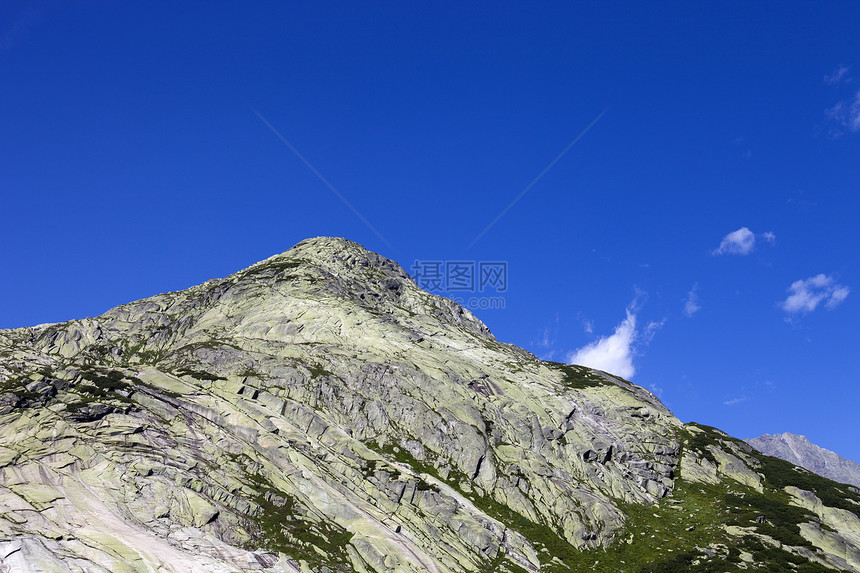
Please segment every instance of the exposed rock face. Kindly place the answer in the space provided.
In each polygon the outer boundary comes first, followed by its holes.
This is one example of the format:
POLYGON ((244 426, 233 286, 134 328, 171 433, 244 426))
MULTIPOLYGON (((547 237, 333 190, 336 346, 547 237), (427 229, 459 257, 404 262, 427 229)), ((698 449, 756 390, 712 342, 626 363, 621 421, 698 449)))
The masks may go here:
POLYGON ((460 305, 420 290, 399 265, 343 239, 313 239, 226 278, 118 307, 97 318, 0 332, 0 571, 439 571, 619 571, 631 567, 735 563, 740 553, 726 549, 749 543, 743 555, 763 565, 773 558, 758 538, 811 567, 854 567, 858 540, 837 527, 853 527, 860 496, 786 472, 742 443, 711 428, 682 424, 648 391, 607 374, 582 367, 542 362, 519 348, 497 342, 484 325, 460 305), (721 504, 753 511, 785 507, 794 521, 772 514, 758 524, 714 511, 721 504))
POLYGON ((763 453, 783 459, 793 464, 800 466, 820 475, 841 483, 845 483, 860 487, 860 464, 814 444, 804 436, 786 432, 782 434, 766 434, 746 441, 763 453))

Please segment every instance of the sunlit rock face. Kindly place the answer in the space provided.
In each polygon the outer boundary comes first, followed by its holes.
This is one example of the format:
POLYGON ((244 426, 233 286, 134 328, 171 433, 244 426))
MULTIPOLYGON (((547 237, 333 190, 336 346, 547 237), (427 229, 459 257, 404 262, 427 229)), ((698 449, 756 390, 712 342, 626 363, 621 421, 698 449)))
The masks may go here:
POLYGON ((692 570, 719 562, 768 564, 775 551, 813 567, 857 568, 857 538, 844 530, 856 522, 855 493, 803 480, 783 482, 783 471, 739 441, 711 428, 682 424, 651 393, 628 382, 584 367, 542 362, 524 350, 497 341, 483 323, 456 303, 420 290, 400 265, 344 239, 316 238, 223 279, 116 307, 100 317, 0 332, 0 570, 17 571, 522 571, 637 570, 681 560, 692 570), (766 507, 790 507, 791 523, 772 515, 747 523, 739 516, 766 507), (842 493, 846 507, 832 507, 842 493))
POLYGON ((812 443, 804 436, 787 432, 780 434, 766 434, 746 441, 763 453, 780 458, 835 481, 860 487, 860 464, 854 461, 846 459, 831 451, 812 443))

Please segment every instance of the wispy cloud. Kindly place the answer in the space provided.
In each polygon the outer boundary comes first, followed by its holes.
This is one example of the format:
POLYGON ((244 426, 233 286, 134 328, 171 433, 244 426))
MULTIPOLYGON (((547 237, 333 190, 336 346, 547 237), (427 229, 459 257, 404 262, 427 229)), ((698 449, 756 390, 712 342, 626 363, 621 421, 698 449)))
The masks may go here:
POLYGON ((593 334, 593 327, 594 329, 593 321, 585 319, 583 319, 582 323, 584 331, 589 334, 593 334))
POLYGON ((789 295, 780 305, 783 310, 790 314, 804 314, 812 312, 822 303, 829 310, 834 309, 846 299, 850 292, 849 288, 839 283, 831 276, 819 274, 809 278, 793 282, 787 290, 789 295))
MULTIPOLYGON (((741 227, 740 229, 731 232, 724 236, 718 248, 711 251, 711 254, 716 256, 730 254, 742 255, 747 255, 755 250, 756 242, 756 234, 746 227, 741 227)), ((775 234, 771 232, 765 232, 757 236, 770 244, 775 244, 775 234)))
POLYGON ((724 400, 723 405, 728 406, 732 406, 745 401, 749 399, 745 396, 739 396, 741 397, 736 397, 725 401, 724 400))
POLYGON ((639 337, 638 341, 640 345, 645 346, 651 342, 659 329, 665 325, 667 319, 665 318, 660 321, 650 321, 639 337))
POLYGON ((757 381, 756 386, 762 385, 769 391, 773 391, 776 387, 776 385, 773 381, 766 379, 759 384, 757 381))
MULTIPOLYGON (((842 98, 833 105, 825 109, 825 114, 829 124, 828 129, 829 136, 837 138, 849 133, 855 133, 860 131, 860 90, 849 93, 843 92, 842 98)), ((855 90, 851 86, 854 82, 854 78, 849 75, 850 66, 840 65, 830 74, 825 76, 824 83, 834 86, 846 86, 840 89, 855 90)))
POLYGON ((735 146, 741 146, 747 148, 742 152, 741 156, 747 160, 751 159, 752 155, 752 151, 746 146, 744 136, 736 137, 733 142, 735 146))
MULTIPOLYGON (((0 26, 0 54, 4 53, 29 36, 31 30, 39 23, 42 18, 42 9, 29 6, 16 15, 5 14, 5 20, 2 26, 0 26)), ((25 2, 22 6, 26 6, 25 2)))
POLYGON ((788 204, 803 211, 808 211, 818 206, 818 203, 811 194, 802 189, 798 189, 789 197, 786 200, 788 204))
POLYGON ((840 101, 833 106, 825 110, 828 117, 832 124, 830 132, 831 136, 838 137, 842 135, 847 131, 853 133, 860 131, 860 91, 857 91, 852 98, 840 101))
POLYGON ((824 80, 826 84, 833 85, 848 81, 851 79, 848 75, 850 67, 848 66, 840 65, 830 74, 825 76, 824 80))
POLYGON ((560 317, 557 313, 552 320, 540 331, 540 334, 537 340, 531 343, 537 346, 544 348, 549 348, 555 345, 556 337, 559 330, 560 317))
POLYGON ((545 328, 543 332, 540 340, 538 344, 543 347, 550 347, 554 341, 554 337, 551 333, 549 328, 545 328))
POLYGON ((688 293, 684 303, 684 316, 691 317, 697 313, 701 308, 697 291, 698 289, 698 283, 695 283, 688 293))

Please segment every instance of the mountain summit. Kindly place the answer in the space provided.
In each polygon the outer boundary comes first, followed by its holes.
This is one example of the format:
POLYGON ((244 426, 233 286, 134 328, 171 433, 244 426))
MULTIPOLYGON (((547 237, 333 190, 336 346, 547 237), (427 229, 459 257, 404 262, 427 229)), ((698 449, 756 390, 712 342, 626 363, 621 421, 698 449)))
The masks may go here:
POLYGON ((609 374, 580 366, 543 362, 520 348, 499 342, 473 314, 451 301, 422 291, 398 264, 345 239, 315 238, 225 278, 120 306, 98 317, 0 332, 0 571, 353 571, 513 572, 533 571, 825 571, 835 569, 860 571, 860 493, 760 453, 714 428, 681 422, 648 391, 609 374))
POLYGON ((765 434, 756 438, 746 440, 751 445, 766 454, 783 459, 832 480, 860 487, 860 464, 854 461, 846 459, 834 452, 821 447, 811 442, 804 436, 787 432, 780 434, 765 434))

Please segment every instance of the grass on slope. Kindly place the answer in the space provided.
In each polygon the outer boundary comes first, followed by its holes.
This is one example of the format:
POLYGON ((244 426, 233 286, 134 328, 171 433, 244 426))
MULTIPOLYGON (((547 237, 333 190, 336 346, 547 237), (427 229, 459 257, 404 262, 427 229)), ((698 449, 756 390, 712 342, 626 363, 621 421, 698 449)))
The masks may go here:
POLYGON ((154 387, 144 382, 135 376, 124 371, 101 366, 69 364, 67 370, 78 374, 77 378, 63 377, 50 368, 44 367, 25 376, 10 379, 0 383, 0 395, 6 395, 2 402, 7 406, 19 409, 40 408, 56 402, 66 403, 65 411, 73 421, 82 422, 94 421, 111 412, 126 412, 139 407, 131 397, 137 391, 144 388, 155 391, 176 399, 180 395, 167 389, 154 387), (26 386, 39 380, 45 383, 36 390, 27 390, 26 386), (36 373, 36 381, 29 376, 36 373))
MULTIPOLYGON (((469 478, 454 470, 443 480, 431 464, 417 460, 403 449, 387 447, 380 452, 395 461, 409 465, 417 472, 429 474, 455 488, 485 513, 524 535, 538 551, 542 563, 541 572, 591 571, 609 573, 663 573, 686 572, 717 573, 749 571, 776 572, 821 573, 831 570, 781 548, 779 544, 812 548, 800 534, 798 523, 816 521, 816 517, 809 512, 790 503, 790 497, 781 488, 791 485, 815 491, 817 495, 827 498, 833 507, 853 507, 853 498, 858 496, 840 485, 807 472, 799 471, 785 462, 757 454, 764 477, 764 494, 727 478, 717 485, 691 483, 678 476, 672 498, 650 505, 619 503, 620 508, 628 518, 623 532, 611 546, 605 549, 578 550, 561 537, 554 525, 535 523, 488 496, 462 490, 460 484, 469 478), (750 534, 738 537, 727 534, 726 526, 749 528, 750 534), (774 541, 763 540, 759 535, 766 536, 774 541)), ((701 432, 687 431, 683 433, 682 448, 695 451, 702 457, 708 455, 707 445, 720 445, 726 450, 727 443, 738 441, 713 428, 697 426, 701 432)), ((501 554, 485 564, 486 571, 502 570, 502 564, 510 568, 512 563, 501 554)))
POLYGON ((586 367, 555 362, 545 361, 544 364, 551 368, 560 371, 563 375, 563 383, 566 387, 574 389, 582 389, 610 384, 607 380, 592 371, 586 367))
MULTIPOLYGON (((842 488, 826 479, 795 470, 790 464, 756 454, 761 463, 759 470, 765 475, 763 494, 727 478, 717 485, 691 483, 678 476, 672 498, 662 500, 654 505, 618 504, 628 518, 624 533, 609 549, 583 551, 577 562, 571 563, 573 571, 585 570, 610 573, 658 573, 691 572, 714 573, 749 571, 819 573, 832 570, 768 543, 755 535, 731 536, 725 530, 726 525, 750 528, 751 533, 767 536, 786 545, 812 547, 800 534, 797 524, 816 520, 815 516, 803 509, 790 504, 790 497, 781 489, 788 484, 832 496, 837 504, 849 503, 842 488)), ((697 451, 700 456, 708 455, 707 446, 736 440, 713 428, 697 426, 703 432, 684 432, 681 448, 697 451)))
MULTIPOLYGON (((329 521, 309 519, 307 511, 294 496, 279 490, 261 474, 248 472, 246 476, 248 483, 255 490, 252 499, 261 509, 249 518, 257 525, 256 537, 250 548, 283 553, 296 560, 304 560, 313 570, 328 570, 334 572, 343 572, 352 571, 351 563, 346 549, 353 535, 341 527, 329 521)), ((231 456, 240 467, 254 466, 254 462, 238 456, 231 456)))

